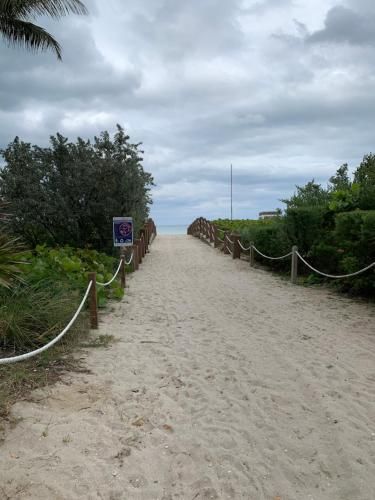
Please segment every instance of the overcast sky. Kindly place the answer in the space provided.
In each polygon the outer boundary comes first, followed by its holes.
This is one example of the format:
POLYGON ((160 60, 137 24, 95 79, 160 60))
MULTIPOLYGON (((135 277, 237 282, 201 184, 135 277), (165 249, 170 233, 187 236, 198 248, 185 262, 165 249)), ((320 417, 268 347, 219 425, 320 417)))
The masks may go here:
POLYGON ((0 147, 6 146, 17 134, 24 140, 42 145, 47 143, 49 135, 59 131, 73 140, 78 136, 91 137, 105 129, 113 131, 117 122, 122 124, 135 142, 143 141, 145 153, 144 167, 155 177, 153 216, 159 224, 188 223, 200 215, 210 218, 230 216, 229 181, 230 163, 234 169, 234 216, 255 218, 260 210, 271 210, 284 205, 278 200, 292 194, 295 184, 303 184, 312 178, 324 183, 342 163, 348 162, 351 168, 357 166, 364 154, 374 150, 375 80, 375 0, 175 0, 86 0, 91 16, 66 18, 59 22, 41 20, 63 45, 63 62, 59 63, 52 54, 32 54, 0 44, 0 147))

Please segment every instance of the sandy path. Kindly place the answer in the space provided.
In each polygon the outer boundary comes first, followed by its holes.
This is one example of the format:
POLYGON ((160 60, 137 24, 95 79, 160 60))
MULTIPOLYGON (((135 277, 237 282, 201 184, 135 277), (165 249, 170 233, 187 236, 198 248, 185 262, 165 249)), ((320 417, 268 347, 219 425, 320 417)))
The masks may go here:
POLYGON ((246 262, 233 261, 193 238, 161 236, 157 239, 141 271, 131 278, 128 296, 102 322, 100 333, 114 334, 120 341, 107 349, 90 350, 84 356, 92 374, 72 374, 48 392, 38 391, 34 396, 35 402, 16 404, 13 414, 24 419, 8 436, 0 451, 0 498, 25 499, 172 499, 331 500, 373 500, 375 495, 375 336, 373 308, 323 290, 294 287, 264 271, 250 270, 246 262))

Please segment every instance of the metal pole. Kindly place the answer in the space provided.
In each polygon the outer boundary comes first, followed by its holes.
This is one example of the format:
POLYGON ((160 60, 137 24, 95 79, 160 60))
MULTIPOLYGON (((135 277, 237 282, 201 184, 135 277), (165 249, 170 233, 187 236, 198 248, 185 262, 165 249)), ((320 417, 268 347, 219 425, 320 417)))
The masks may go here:
POLYGON ((233 168, 231 163, 231 222, 233 219, 233 168))

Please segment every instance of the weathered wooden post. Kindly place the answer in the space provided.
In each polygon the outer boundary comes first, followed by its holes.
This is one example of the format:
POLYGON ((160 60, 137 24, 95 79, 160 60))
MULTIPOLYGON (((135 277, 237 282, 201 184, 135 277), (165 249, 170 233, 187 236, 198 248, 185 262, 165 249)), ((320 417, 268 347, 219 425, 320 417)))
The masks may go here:
POLYGON ((143 260, 143 249, 142 240, 140 237, 138 240, 138 249, 139 259, 139 263, 141 264, 143 260))
POLYGON ((150 248, 151 236, 151 228, 149 223, 146 224, 146 228, 147 246, 147 252, 150 252, 150 248))
POLYGON ((210 243, 213 243, 214 241, 214 232, 213 225, 210 221, 208 224, 209 224, 209 239, 210 243))
POLYGON ((139 239, 135 239, 134 242, 137 248, 138 260, 138 268, 142 261, 142 255, 141 244, 141 240, 139 239))
POLYGON ((298 255, 297 257, 298 247, 293 245, 292 250, 291 270, 291 282, 294 284, 298 283, 297 282, 298 268, 298 255))
POLYGON ((210 235, 209 231, 208 220, 206 219, 204 219, 204 223, 205 233, 204 235, 207 240, 209 239, 210 235))
POLYGON ((253 267, 254 267, 255 262, 255 258, 254 243, 252 242, 250 242, 250 260, 249 258, 250 266, 253 267))
POLYGON ((138 248, 136 244, 135 243, 132 247, 133 255, 133 272, 137 271, 139 268, 138 248))
POLYGON ((121 274, 121 288, 124 289, 125 289, 126 285, 126 277, 125 260, 126 258, 124 249, 121 249, 121 258, 122 260, 120 272, 121 274))
POLYGON ((227 232, 224 232, 224 245, 223 250, 224 254, 230 254, 229 247, 229 243, 227 239, 229 232, 225 231, 227 232))
POLYGON ((144 230, 142 229, 141 228, 140 233, 141 250, 142 260, 145 256, 146 252, 145 239, 144 230))
POLYGON ((216 225, 213 225, 213 230, 214 244, 214 248, 219 248, 220 244, 219 237, 218 233, 219 233, 218 229, 216 225))
POLYGON ((238 234, 232 234, 231 237, 234 243, 233 244, 233 253, 232 255, 233 259, 240 259, 241 253, 241 249, 239 243, 240 239, 240 235, 238 234))
POLYGON ((97 273, 93 272, 88 274, 88 282, 92 282, 91 288, 89 294, 89 301, 90 321, 90 325, 91 329, 98 329, 98 310, 97 301, 96 278, 96 274, 97 273))

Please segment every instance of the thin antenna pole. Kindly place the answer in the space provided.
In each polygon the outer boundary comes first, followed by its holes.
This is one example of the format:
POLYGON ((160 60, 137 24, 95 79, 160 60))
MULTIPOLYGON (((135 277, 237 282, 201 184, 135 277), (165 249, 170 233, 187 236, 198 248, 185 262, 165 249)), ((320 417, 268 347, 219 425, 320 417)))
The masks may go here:
POLYGON ((231 163, 231 222, 233 219, 233 168, 231 163))

